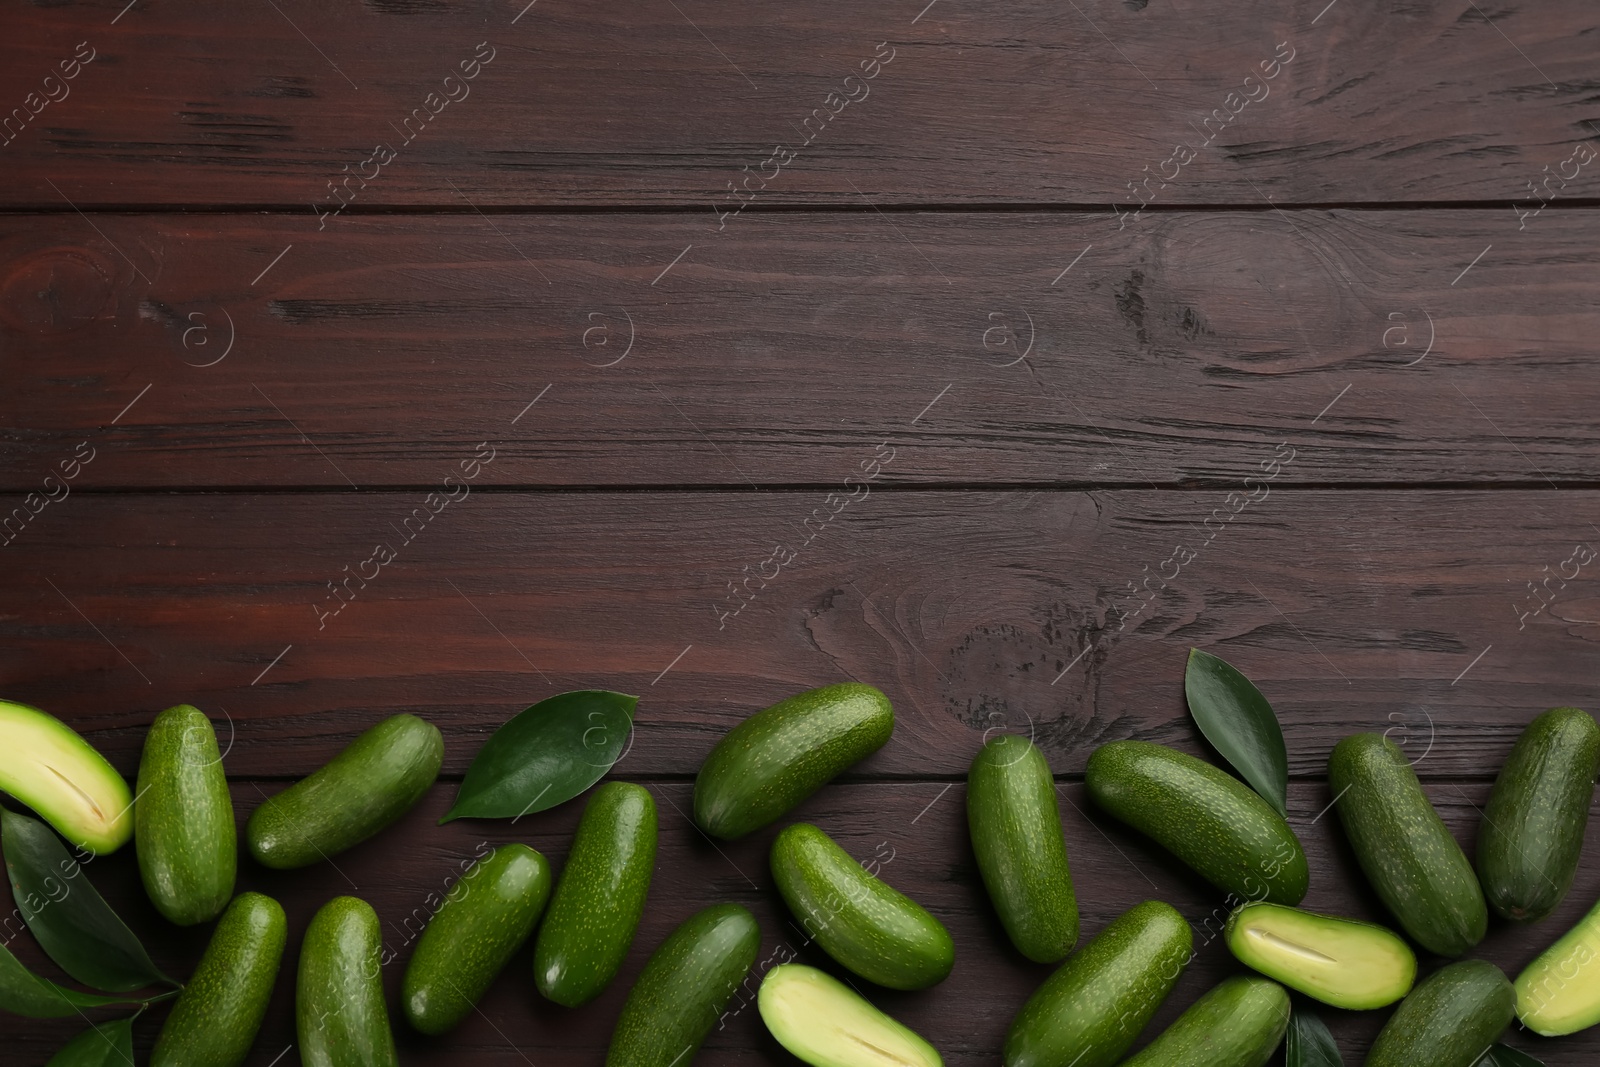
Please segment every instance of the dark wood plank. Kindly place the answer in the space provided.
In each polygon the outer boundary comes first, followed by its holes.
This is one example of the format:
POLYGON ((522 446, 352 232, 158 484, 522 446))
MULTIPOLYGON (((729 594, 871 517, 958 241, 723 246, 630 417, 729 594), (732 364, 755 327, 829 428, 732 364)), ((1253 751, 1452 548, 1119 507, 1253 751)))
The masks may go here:
POLYGON ((1591 370, 1600 211, 1551 212, 1520 236, 1510 211, 1199 213, 1153 216, 1123 237, 1085 215, 763 215, 717 237, 697 215, 352 218, 320 235, 297 220, 250 217, 104 217, 38 216, 0 220, 6 267, 0 309, 12 385, 0 405, 0 485, 32 491, 81 445, 96 455, 73 486, 434 484, 485 439, 500 449, 485 483, 527 485, 837 483, 881 440, 899 450, 883 478, 893 482, 1166 485, 1253 476, 1280 441, 1300 450, 1288 483, 1594 483, 1600 380, 1591 370))
POLYGON ((1393 729, 1429 753, 1426 775, 1490 776, 1531 716, 1555 704, 1594 707, 1597 660, 1596 493, 1291 491, 1270 488, 1229 522, 1223 492, 870 492, 808 535, 805 519, 831 512, 818 493, 470 494, 426 523, 423 493, 81 496, 52 505, 7 548, 0 578, 0 671, 6 694, 66 716, 132 774, 144 728, 159 708, 187 700, 237 724, 230 770, 252 776, 304 775, 379 717, 410 709, 436 720, 447 734, 447 771, 462 773, 481 740, 524 705, 559 691, 602 686, 643 695, 627 774, 689 774, 724 731, 752 712, 798 690, 851 678, 882 686, 900 711, 895 740, 860 768, 865 775, 962 776, 986 728, 1032 729, 1059 773, 1078 773, 1094 744, 1134 736, 1199 749, 1181 698, 1185 650, 1198 644, 1227 657, 1256 679, 1285 720, 1295 775, 1320 775, 1331 746, 1349 732, 1393 729), (737 615, 727 585, 750 575, 749 602, 737 615), (380 542, 398 554, 391 564, 363 566, 380 542), (1179 568, 1174 545, 1196 553, 1179 568))
MULTIPOLYGON (((857 982, 876 1001, 928 1037, 952 1066, 994 1062, 1013 1013, 1051 969, 1027 962, 1010 948, 978 882, 965 827, 964 784, 904 782, 833 786, 794 813, 825 828, 858 858, 887 857, 881 876, 928 907, 951 931, 957 946, 957 968, 947 981, 927 992, 894 994, 857 982)), ((684 783, 652 783, 661 816, 661 851, 646 916, 622 974, 600 999, 576 1011, 561 1010, 536 996, 527 950, 513 962, 473 1017, 447 1039, 419 1040, 394 1016, 406 1064, 592 1064, 600 1061, 625 992, 650 952, 676 923, 706 904, 731 900, 752 908, 763 927, 762 960, 796 956, 816 965, 832 965, 797 933, 766 872, 766 855, 775 827, 714 849, 686 820, 690 789, 684 783)), ((241 883, 281 899, 290 915, 290 945, 271 1012, 250 1064, 265 1067, 293 1041, 293 976, 300 938, 313 910, 333 895, 355 892, 377 907, 396 958, 384 970, 393 1013, 412 935, 448 876, 489 843, 523 840, 560 863, 568 848, 579 804, 528 817, 513 829, 506 821, 433 825, 453 792, 441 785, 400 825, 328 864, 290 873, 267 872, 245 861, 241 883)), ((1220 978, 1241 970, 1216 934, 1225 915, 1220 895, 1138 836, 1091 809, 1081 785, 1065 785, 1061 807, 1086 938, 1140 899, 1166 899, 1191 920, 1199 953, 1144 1038, 1148 1039, 1220 978)), ((1308 908, 1390 922, 1362 880, 1333 817, 1316 818, 1331 798, 1324 783, 1304 783, 1291 789, 1291 820, 1304 841, 1314 873, 1308 908)), ((144 901, 130 853, 91 863, 87 873, 144 937, 163 964, 186 974, 203 947, 205 932, 167 927, 144 901)), ((1589 908, 1600 889, 1600 822, 1591 822, 1585 865, 1572 892, 1554 916, 1530 928, 1497 925, 1477 953, 1513 975, 1589 908)), ((749 1063, 792 1063, 765 1033, 753 1004, 736 1010, 695 1061, 702 1067, 749 1063)), ((1451 831, 1471 850, 1486 785, 1439 782, 1430 789, 1451 831)), ((1557 1041, 1516 1033, 1509 1039, 1555 1067, 1591 1063, 1600 1049, 1600 1030, 1557 1041)), ((8 1023, 17 1062, 42 1063, 79 1023, 8 1023)), ((1324 1013, 1341 1041, 1347 1062, 1356 1062, 1387 1014, 1328 1011, 1324 1013)), ((241 820, 260 800, 257 783, 238 782, 233 789, 241 820)), ((153 1039, 160 1013, 139 1028, 144 1046, 153 1039)), ((36 960, 24 934, 14 944, 36 960)))
MULTIPOLYGON (((798 153, 758 194, 763 203, 911 202, 1135 203, 1129 185, 1156 175, 1144 196, 1165 203, 1513 200, 1592 137, 1595 11, 1581 0, 1483 10, 1457 4, 1283 6, 1256 0, 1215 11, 1202 5, 1086 0, 1076 11, 1048 3, 867 7, 832 0, 754 5, 634 3, 602 7, 481 0, 317 6, 300 0, 245 10, 207 10, 102 0, 32 7, 12 18, 0 84, 2 106, 21 109, 8 136, 6 202, 13 205, 203 203, 337 206, 327 184, 366 168, 371 184, 349 186, 359 205, 672 204, 711 212, 782 143, 798 153), (893 60, 868 83, 845 82, 882 42, 893 60), (494 57, 470 82, 445 83, 483 42, 494 57), (80 41, 97 57, 67 83, 57 79, 80 41), (843 108, 806 142, 805 119, 843 108), (385 168, 370 161, 380 141, 396 154, 385 168), (824 105, 828 92, 851 93, 859 103, 824 105)), ((1592 167, 1581 182, 1559 194, 1595 196, 1592 167)))

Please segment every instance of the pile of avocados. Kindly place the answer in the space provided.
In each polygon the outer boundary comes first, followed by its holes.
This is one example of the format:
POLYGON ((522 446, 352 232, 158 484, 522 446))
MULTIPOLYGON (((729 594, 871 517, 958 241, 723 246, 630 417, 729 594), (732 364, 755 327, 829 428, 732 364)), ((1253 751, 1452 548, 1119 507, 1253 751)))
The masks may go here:
MULTIPOLYGON (((1164 901, 1135 903, 1079 949, 1079 919, 1051 769, 1030 738, 1005 734, 987 740, 969 768, 967 810, 972 845, 984 886, 1011 944, 1030 961, 1061 964, 1018 1010, 1001 1050, 1007 1067, 1262 1067, 1282 1044, 1292 1013, 1289 989, 1339 1009, 1373 1010, 1399 1003, 1365 1060, 1369 1067, 1474 1067, 1514 1019, 1542 1035, 1566 1035, 1600 1023, 1600 904, 1512 982, 1490 962, 1463 958, 1486 934, 1489 910, 1516 924, 1548 917, 1574 882, 1600 758, 1600 724, 1578 708, 1555 708, 1535 718, 1518 740, 1483 810, 1476 870, 1438 817, 1401 749, 1380 733, 1345 737, 1331 754, 1328 777, 1341 824, 1364 874, 1401 930, 1300 910, 1311 877, 1303 848, 1281 813, 1237 778, 1193 756, 1153 743, 1120 740, 1098 747, 1087 764, 1086 789, 1095 806, 1156 842, 1227 896, 1226 945, 1253 973, 1224 979, 1132 1058, 1126 1055, 1196 953, 1191 925, 1164 901), (1414 944, 1453 961, 1418 982, 1414 944)), ((206 716, 187 704, 162 712, 148 732, 134 797, 109 764, 70 728, 36 708, 0 701, 0 729, 15 747, 0 763, 0 785, 81 849, 101 854, 134 839, 144 887, 161 914, 180 926, 219 920, 206 951, 162 1028, 151 1067, 237 1067, 247 1057, 266 1011, 288 936, 283 908, 258 892, 233 896, 238 842, 216 737, 206 716)), ((655 864, 658 814, 649 791, 615 780, 591 793, 559 879, 541 853, 515 842, 479 854, 440 900, 404 971, 401 1011, 416 1031, 437 1036, 455 1028, 530 936, 538 993, 569 1008, 593 1000, 611 983, 634 939, 655 864)), ((922 1037, 877 1009, 848 982, 792 961, 755 967, 761 929, 745 907, 720 902, 684 920, 650 956, 614 1026, 607 1067, 686 1067, 740 989, 756 978, 759 1016, 782 1046, 814 1067, 941 1067, 940 1054, 922 1037)), ((695 779, 693 820, 711 838, 735 839, 772 823, 891 738, 894 711, 879 689, 849 682, 800 693, 748 718, 719 741, 695 779)), ((769 854, 772 880, 806 935, 851 975, 893 990, 924 990, 950 975, 956 951, 946 927, 811 824, 795 822, 778 832, 769 854)), ((264 802, 249 816, 244 843, 257 863, 285 870, 321 862, 381 831, 413 806, 437 778, 444 754, 440 731, 414 715, 396 715, 363 733, 327 765, 264 802)), ((398 1063, 380 976, 389 954, 371 906, 348 895, 326 902, 305 930, 295 990, 299 1053, 306 1067, 387 1067, 398 1063)))

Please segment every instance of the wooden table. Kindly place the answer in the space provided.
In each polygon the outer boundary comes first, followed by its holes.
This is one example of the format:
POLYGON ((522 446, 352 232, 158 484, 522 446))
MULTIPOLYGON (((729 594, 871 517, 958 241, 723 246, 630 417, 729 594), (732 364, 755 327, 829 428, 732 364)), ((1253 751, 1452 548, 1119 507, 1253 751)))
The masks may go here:
MULTIPOLYGON (((1550 705, 1595 706, 1600 650, 1600 483, 1596 53, 1600 27, 1592 2, 1200 3, 1190 0, 899 4, 387 0, 226 4, 64 0, 6 15, 0 301, 5 512, 0 598, 3 693, 65 716, 131 777, 153 714, 192 701, 220 722, 240 816, 386 715, 414 710, 446 733, 446 776, 405 823, 325 866, 281 876, 244 864, 241 883, 281 898, 297 940, 315 906, 350 891, 375 904, 401 960, 429 895, 481 841, 521 840, 563 858, 579 805, 509 822, 434 824, 481 741, 522 706, 565 689, 605 687, 641 694, 635 742, 613 774, 649 785, 662 809, 661 862, 627 969, 600 1000, 573 1012, 540 1001, 521 958, 455 1035, 422 1041, 398 1026, 406 1064, 597 1064, 632 975, 673 925, 708 902, 738 900, 762 920, 764 961, 786 944, 814 963, 765 875, 771 830, 715 847, 685 817, 697 764, 726 728, 788 693, 851 678, 883 687, 900 716, 892 743, 800 809, 946 922, 959 945, 956 972, 934 991, 876 997, 960 1065, 993 1063, 1011 1015, 1048 972, 1011 951, 979 886, 964 827, 964 772, 987 730, 1033 731, 1056 771, 1086 934, 1141 898, 1165 898, 1194 922, 1202 948, 1149 1034, 1237 966, 1215 937, 1218 895, 1136 835, 1087 809, 1081 771, 1097 743, 1136 736, 1206 753, 1181 700, 1186 649, 1203 646, 1245 669, 1280 712, 1291 753, 1291 819, 1314 861, 1310 908, 1383 919, 1331 817, 1324 761, 1340 736, 1380 729, 1407 743, 1441 813, 1469 850, 1490 781, 1524 723, 1550 705)), ((167 928, 143 899, 129 848, 89 872, 167 967, 187 974, 206 934, 167 928)), ((1583 872, 1559 913, 1529 930, 1496 925, 1480 953, 1514 974, 1600 896, 1600 831, 1591 825, 1583 872)), ((789 1062, 749 1008, 737 1007, 696 1063, 789 1062)), ((251 1064, 291 1063, 293 947, 251 1064)), ((6 1021, 8 1063, 42 1063, 80 1024, 6 1021)), ((1507 1040, 1553 1064, 1593 1063, 1600 1033, 1550 1042, 1516 1031, 1507 1040)), ((1351 1064, 1384 1017, 1327 1011, 1351 1064)))

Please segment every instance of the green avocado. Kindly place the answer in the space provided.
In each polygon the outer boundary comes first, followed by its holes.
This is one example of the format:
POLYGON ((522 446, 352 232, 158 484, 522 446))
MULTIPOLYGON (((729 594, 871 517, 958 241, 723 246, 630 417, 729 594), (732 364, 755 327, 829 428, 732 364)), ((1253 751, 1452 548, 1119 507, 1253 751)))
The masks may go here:
POLYGON ((773 841, 770 862, 773 877, 783 898, 804 929, 833 959, 863 978, 890 988, 908 990, 928 988, 948 976, 954 964, 954 943, 945 927, 919 905, 870 873, 814 824, 798 823, 786 827, 773 841))
POLYGON ((314 915, 304 937, 299 964, 296 992, 296 1017, 300 1059, 303 1067, 398 1067, 398 1058, 385 1004, 381 972, 381 932, 378 917, 369 904, 357 898, 347 896, 331 899, 314 915))
POLYGON ((99 855, 116 851, 132 837, 134 829, 133 798, 126 783, 97 750, 62 721, 32 706, 0 699, 0 789, 28 806, 77 848, 99 855))
POLYGON ((1278 983, 1254 976, 1234 976, 1210 990, 1140 1052, 1124 1061, 1122 1067, 1264 1067, 1281 1044, 1290 1019, 1291 1003, 1288 993, 1278 983))
POLYGON ((812 1067, 942 1067, 942 1058, 930 1044, 913 1031, 880 1011, 857 993, 824 972, 799 964, 781 964, 768 971, 757 994, 758 1010, 769 1031, 786 1050, 812 1067))
POLYGON ((517 842, 499 847, 473 865, 450 887, 419 941, 405 972, 401 1000, 408 1023, 421 1034, 438 1035, 453 1029, 470 1012, 512 956, 529 939, 549 897, 552 879, 549 863, 539 852, 517 842))
POLYGON ((1600 902, 1581 921, 1532 962, 1518 977, 1515 983, 1517 1016, 1526 1027, 1543 1036, 1561 1036, 1578 1032, 1600 1023, 1600 902))
POLYGON ((148 897, 168 920, 183 926, 213 920, 232 898, 237 864, 237 833, 230 794, 212 723, 201 711, 189 705, 178 705, 159 714, 146 737, 139 769, 135 810, 135 847, 141 875, 148 897))
POLYGON ((364 732, 322 768, 262 803, 251 815, 245 832, 251 855, 264 866, 281 869, 299 868, 327 859, 371 837, 406 813, 426 792, 438 776, 443 757, 443 740, 437 728, 414 715, 394 715, 364 732))
POLYGON ((150 1057, 150 1067, 238 1067, 246 1061, 262 1024, 277 977, 286 940, 286 915, 277 901, 257 893, 241 893, 224 912, 197 967, 164 1024, 150 1057))
POLYGON ((1091 756, 1086 769, 1086 789, 1096 805, 1154 840, 1238 902, 1263 900, 1293 906, 1303 900, 1309 886, 1309 868, 1302 846, 1284 818, 1251 789, 1227 773, 1192 756, 1161 745, 1138 741, 1118 741, 1101 746, 1091 756))
POLYGON ((1513 1019, 1515 995, 1511 984, 1497 966, 1482 960, 1467 960, 1448 965, 1424 980, 1404 999, 1379 1034, 1366 1058, 1366 1067, 1474 1067, 1513 1019))
POLYGON ((800 693, 753 715, 731 730, 708 755, 697 776, 694 795, 694 820, 709 835, 725 839, 736 839, 781 817, 831 779, 882 746, 891 736, 895 720, 889 700, 881 691, 860 683, 842 683, 800 693))
POLYGON ((1230 950, 1241 962, 1278 981, 1325 1004, 1349 1010, 1370 1010, 1386 1006, 1404 997, 1412 987, 1417 970, 1417 958, 1403 939, 1384 927, 1355 920, 1323 915, 1267 903, 1254 903, 1237 908, 1229 920, 1224 935, 1230 950))
POLYGON ((726 903, 707 907, 681 923, 651 955, 629 994, 614 1029, 605 1067, 687 1067, 754 963, 760 944, 760 928, 750 912, 737 904, 726 903))
POLYGON ((1014 735, 999 735, 983 746, 969 769, 967 807, 970 838, 985 888, 1013 945, 1029 959, 1043 964, 1063 960, 1076 944, 1079 932, 1079 915, 1070 872, 1053 777, 1043 754, 1029 739, 1014 735))
POLYGON ((615 975, 630 946, 640 920, 652 876, 657 846, 657 813, 653 798, 645 788, 630 783, 610 782, 597 789, 586 806, 536 942, 534 963, 536 986, 543 997, 572 1008, 598 996, 615 975))

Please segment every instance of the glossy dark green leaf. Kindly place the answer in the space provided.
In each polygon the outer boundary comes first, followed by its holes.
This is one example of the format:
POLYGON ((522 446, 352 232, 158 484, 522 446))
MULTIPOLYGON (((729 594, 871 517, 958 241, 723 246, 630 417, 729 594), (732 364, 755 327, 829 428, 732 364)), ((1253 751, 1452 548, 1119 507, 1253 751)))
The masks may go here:
POLYGON ((133 1017, 93 1026, 79 1034, 51 1058, 46 1067, 134 1067, 132 1036, 133 1017))
POLYGON ((1521 1051, 1502 1044, 1494 1044, 1478 1062, 1476 1067, 1544 1067, 1543 1062, 1521 1051))
POLYGON ((1207 740, 1264 799, 1281 814, 1287 815, 1287 754, 1280 725, 1269 703, 1249 680, 1226 661, 1198 649, 1191 649, 1185 676, 1185 693, 1191 713, 1207 740))
POLYGON ((80 983, 108 993, 126 993, 158 983, 175 984, 158 970, 140 943, 89 882, 81 865, 71 857, 54 831, 40 821, 0 808, 0 846, 18 910, 32 933, 53 961, 80 983))
POLYGON ((465 817, 512 818, 551 808, 583 793, 598 780, 623 756, 632 731, 632 717, 639 698, 614 692, 589 690, 563 693, 529 707, 501 727, 484 745, 467 771, 455 803, 439 822, 465 817))
POLYGON ((1334 1039, 1324 1023, 1316 1014, 1296 1006, 1286 1036, 1286 1067, 1343 1067, 1342 1057, 1334 1039))
POLYGON ((33 973, 2 944, 0 944, 0 1011, 36 1018, 59 1018, 82 1014, 83 1010, 112 1005, 135 1005, 140 1002, 121 997, 83 993, 63 987, 33 973))

